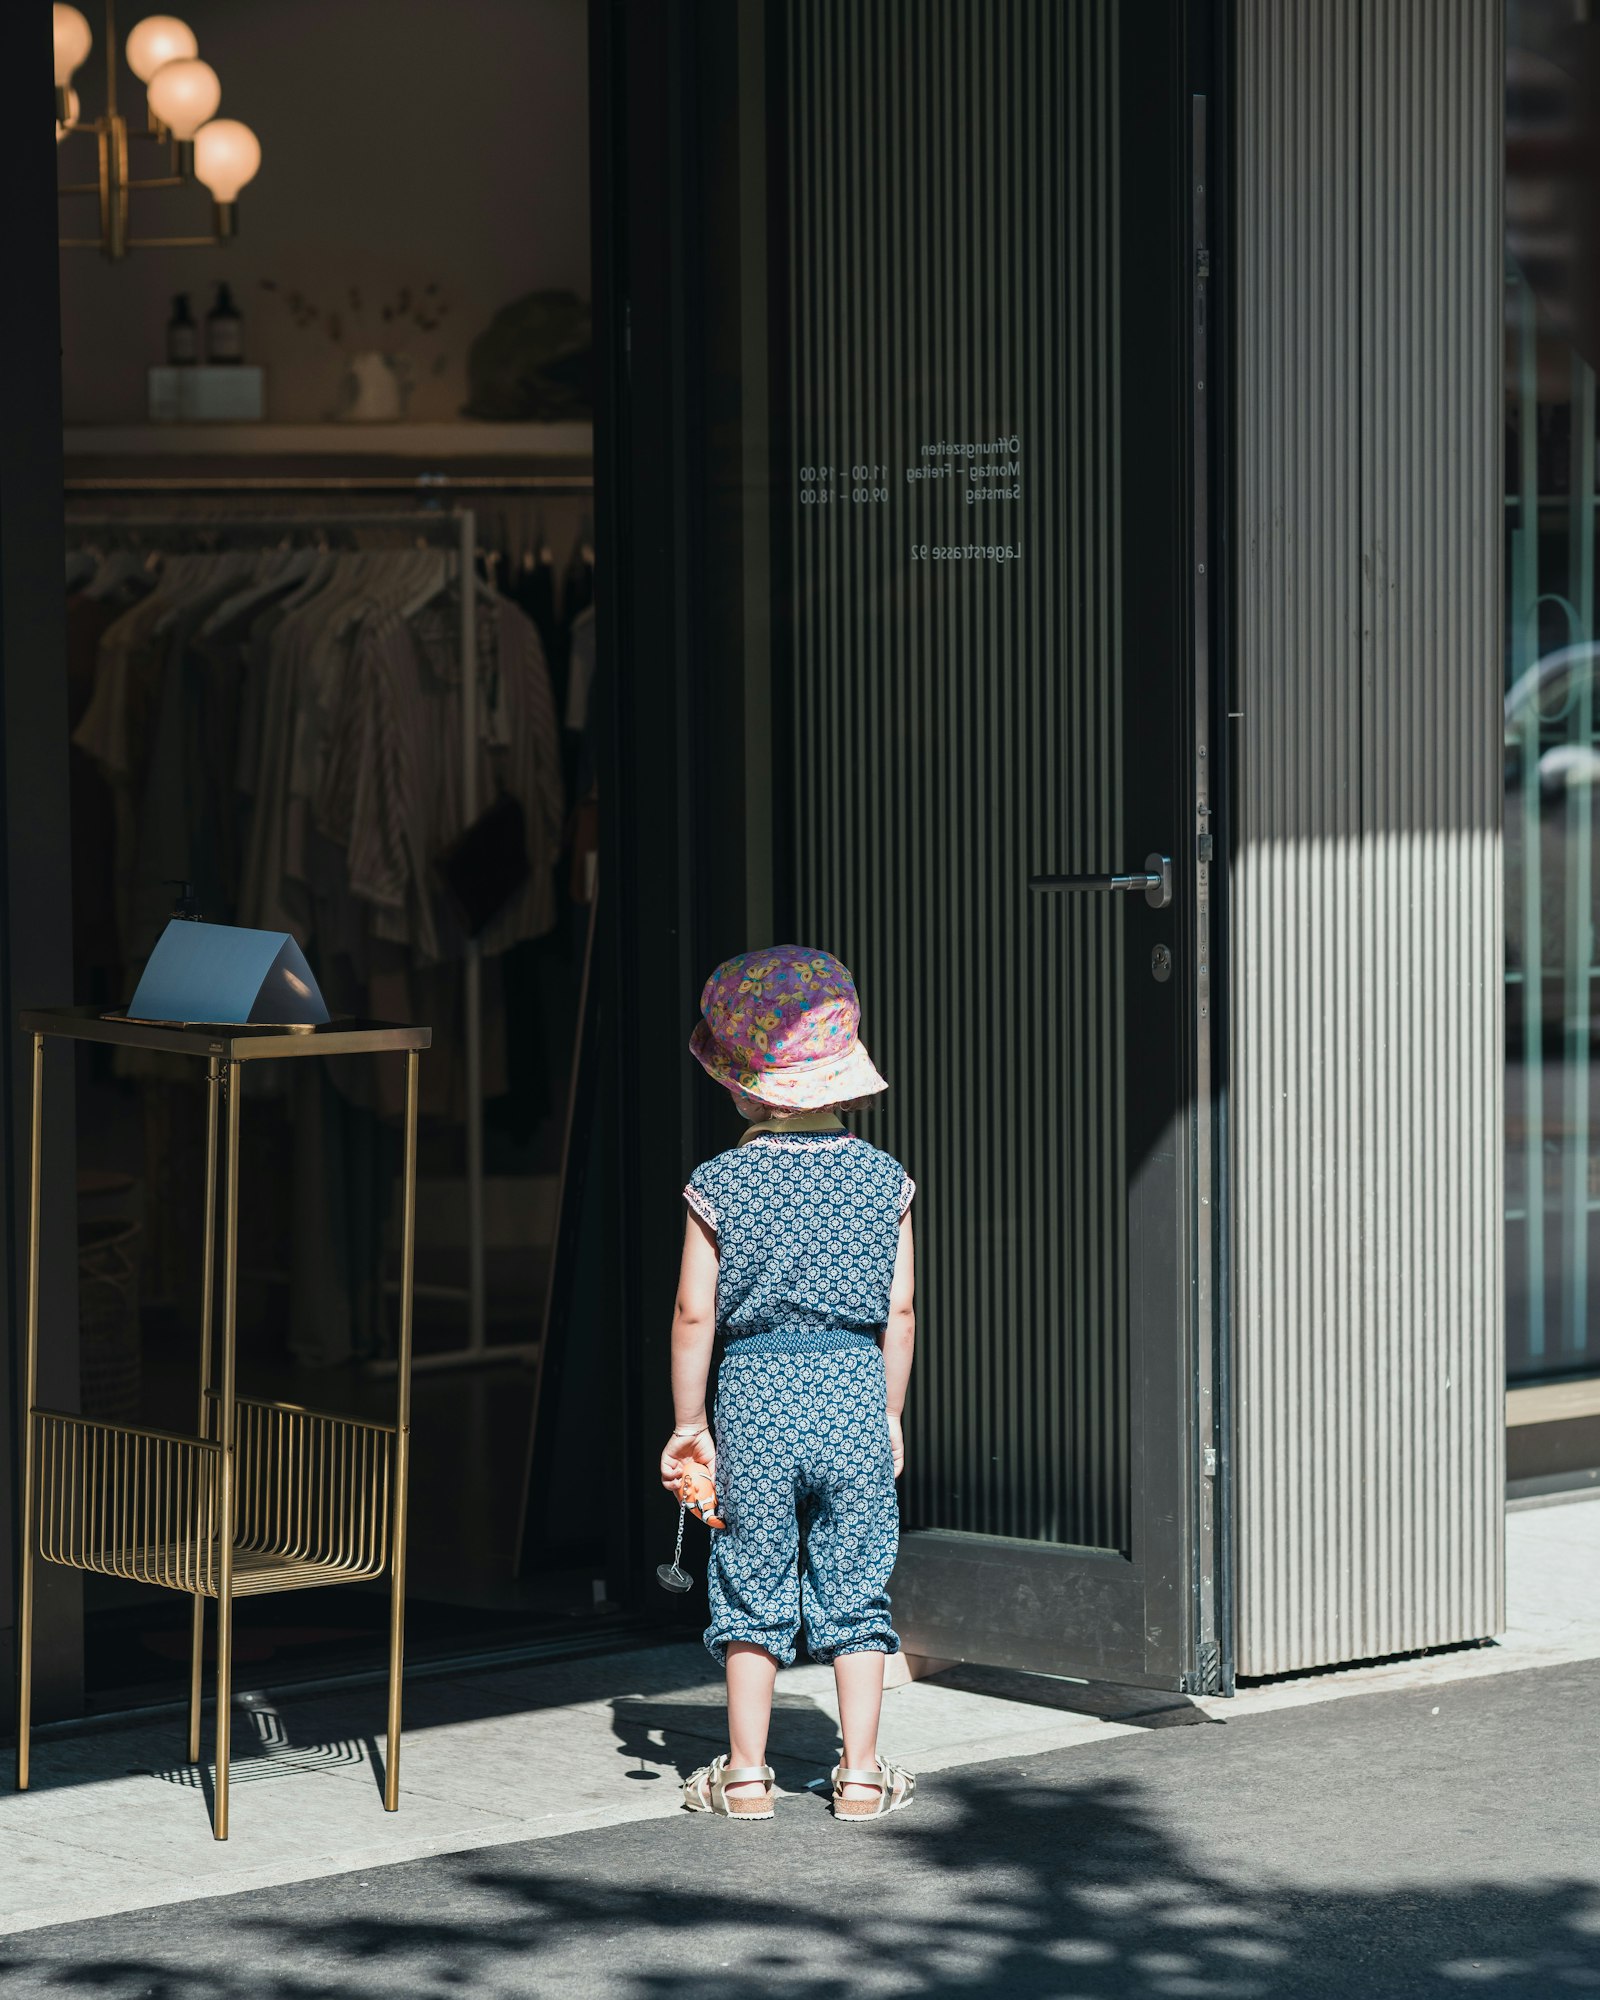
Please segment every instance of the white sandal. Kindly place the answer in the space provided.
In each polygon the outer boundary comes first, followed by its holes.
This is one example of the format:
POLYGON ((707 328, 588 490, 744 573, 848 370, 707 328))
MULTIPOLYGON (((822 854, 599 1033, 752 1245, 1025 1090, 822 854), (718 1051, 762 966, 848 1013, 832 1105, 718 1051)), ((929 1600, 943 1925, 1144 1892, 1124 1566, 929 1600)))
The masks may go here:
POLYGON ((720 1755, 710 1764, 695 1770, 684 1783, 683 1804, 687 1810, 709 1812, 742 1819, 771 1820, 775 1815, 774 1771, 768 1766, 731 1767, 726 1755, 720 1755), (761 1782, 766 1788, 764 1796, 727 1797, 727 1785, 761 1782))
POLYGON ((851 1768, 840 1764, 832 1771, 832 1808, 835 1819, 856 1821, 876 1819, 902 1809, 911 1803, 916 1789, 916 1779, 912 1774, 893 1765, 880 1757, 875 1768, 851 1768), (874 1800, 844 1799, 841 1791, 846 1784, 876 1787, 878 1795, 874 1800))

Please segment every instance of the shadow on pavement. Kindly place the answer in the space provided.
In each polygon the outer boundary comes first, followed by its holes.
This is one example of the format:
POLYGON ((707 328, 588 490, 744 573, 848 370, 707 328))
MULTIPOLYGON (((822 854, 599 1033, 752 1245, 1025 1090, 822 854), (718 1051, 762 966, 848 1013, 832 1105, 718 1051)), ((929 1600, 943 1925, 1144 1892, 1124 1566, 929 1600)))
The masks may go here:
MULTIPOLYGON (((726 1699, 719 1695, 707 1701, 661 1700, 620 1696, 610 1704, 620 1754, 641 1763, 671 1763, 681 1780, 728 1748, 726 1699)), ((775 1699, 767 1757, 780 1789, 797 1793, 840 1756, 837 1725, 830 1714, 807 1697, 779 1693, 775 1699)))
POLYGON ((453 1856, 20 1937, 0 1947, 0 1991, 177 2000, 342 2000, 370 1996, 608 1995, 623 2000, 733 2000, 756 1989, 771 2000, 829 2000, 844 1994, 1051 1996, 1049 2000, 1129 2000, 1129 1996, 1205 1996, 1205 2000, 1363 2000, 1488 1993, 1498 2000, 1546 2000, 1600 1990, 1600 1903, 1591 1884, 1552 1881, 1512 1887, 1472 1877, 1471 1841, 1463 1840, 1462 1881, 1448 1888, 1239 1887, 1205 1867, 1203 1826, 1176 1835, 1160 1818, 1161 1788, 1128 1775, 1068 1777, 1046 1759, 938 1777, 911 1811, 870 1830, 834 1826, 815 1798, 796 1798, 765 1828, 688 1816, 453 1856))

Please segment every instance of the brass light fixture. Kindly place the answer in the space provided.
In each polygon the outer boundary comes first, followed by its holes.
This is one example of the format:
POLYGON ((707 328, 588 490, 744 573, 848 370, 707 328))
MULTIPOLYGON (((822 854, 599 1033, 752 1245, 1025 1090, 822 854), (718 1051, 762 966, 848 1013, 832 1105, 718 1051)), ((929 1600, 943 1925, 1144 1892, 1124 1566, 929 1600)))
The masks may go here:
POLYGON ((151 15, 137 22, 127 38, 126 61, 147 91, 147 125, 133 134, 118 108, 115 0, 105 0, 105 108, 97 118, 84 120, 72 79, 93 48, 93 32, 77 7, 56 0, 53 10, 57 143, 75 134, 92 134, 98 142, 98 179, 60 185, 61 196, 98 196, 99 235, 60 238, 63 247, 97 248, 114 261, 139 248, 206 246, 228 240, 235 234, 237 194, 258 172, 262 148, 252 130, 238 120, 216 117, 222 90, 215 71, 199 57, 196 37, 184 21, 169 15, 151 15), (212 234, 152 237, 130 235, 130 199, 133 192, 187 186, 195 181, 206 187, 213 198, 212 234), (129 171, 130 139, 144 139, 168 148, 166 173, 134 179, 129 171))

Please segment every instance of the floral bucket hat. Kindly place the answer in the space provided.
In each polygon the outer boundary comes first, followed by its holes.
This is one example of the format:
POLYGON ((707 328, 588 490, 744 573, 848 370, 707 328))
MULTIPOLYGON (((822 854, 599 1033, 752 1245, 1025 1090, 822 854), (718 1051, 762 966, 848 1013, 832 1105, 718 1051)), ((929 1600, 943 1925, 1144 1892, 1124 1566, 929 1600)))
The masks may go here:
POLYGON ((888 1087, 859 1040, 860 1002, 849 970, 828 952, 800 946, 777 946, 728 959, 710 977, 701 996, 702 1017, 691 1038, 691 1053, 716 1082, 780 1111, 819 1110, 848 1104, 884 1091, 888 1087))

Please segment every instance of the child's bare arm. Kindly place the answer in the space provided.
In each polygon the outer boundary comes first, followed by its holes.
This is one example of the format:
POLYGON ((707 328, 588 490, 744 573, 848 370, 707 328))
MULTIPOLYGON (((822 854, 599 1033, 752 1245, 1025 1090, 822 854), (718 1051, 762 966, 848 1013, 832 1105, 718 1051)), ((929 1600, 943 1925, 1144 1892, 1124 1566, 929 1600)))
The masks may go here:
POLYGON ((672 1331, 671 1378, 674 1406, 674 1433, 663 1450, 660 1469, 663 1486, 673 1489, 682 1459, 691 1459, 714 1469, 715 1458, 705 1405, 707 1380, 715 1333, 718 1254, 715 1236, 692 1211, 687 1217, 672 1331))
POLYGON ((915 1335, 913 1226, 909 1210, 901 1221, 890 1299, 890 1308, 882 1343, 885 1366, 888 1411, 896 1477, 903 1470, 904 1448, 900 1422, 914 1353, 915 1335))

